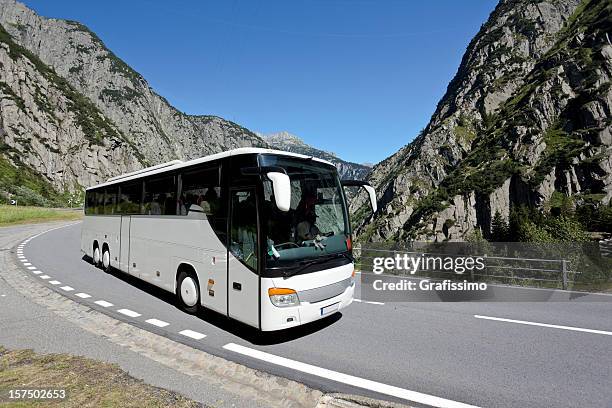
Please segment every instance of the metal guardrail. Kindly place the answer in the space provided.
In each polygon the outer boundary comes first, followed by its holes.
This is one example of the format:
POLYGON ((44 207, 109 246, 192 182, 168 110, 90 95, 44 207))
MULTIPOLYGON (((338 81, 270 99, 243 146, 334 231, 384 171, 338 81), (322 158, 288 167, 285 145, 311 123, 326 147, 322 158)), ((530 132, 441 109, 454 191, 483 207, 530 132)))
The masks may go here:
POLYGON ((381 257, 393 257, 397 254, 404 254, 416 256, 439 257, 483 257, 485 267, 481 270, 471 270, 461 274, 446 270, 431 269, 415 271, 409 275, 416 276, 441 277, 445 274, 454 277, 469 276, 472 281, 479 280, 529 281, 553 284, 567 290, 570 284, 575 283, 575 279, 581 272, 570 270, 570 260, 564 259, 549 259, 489 256, 485 254, 477 255, 433 253, 413 251, 389 250, 364 247, 357 245, 355 252, 358 266, 371 265, 374 258, 381 257))

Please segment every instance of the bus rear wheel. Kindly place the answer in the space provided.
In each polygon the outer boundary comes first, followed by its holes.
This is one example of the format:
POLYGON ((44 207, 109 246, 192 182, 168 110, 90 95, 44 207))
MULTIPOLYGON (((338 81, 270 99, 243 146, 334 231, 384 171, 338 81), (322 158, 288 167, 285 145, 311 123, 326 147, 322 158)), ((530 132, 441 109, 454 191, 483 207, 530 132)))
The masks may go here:
POLYGON ((101 258, 100 250, 98 246, 96 244, 94 247, 92 260, 93 258, 93 264, 97 266, 100 264, 101 258))
POLYGON ((108 248, 109 247, 104 247, 102 257, 102 268, 105 272, 109 273, 111 271, 110 258, 110 252, 108 248))
POLYGON ((181 271, 178 276, 176 294, 179 307, 186 312, 193 314, 197 313, 199 309, 200 295, 199 284, 197 279, 193 273, 189 273, 185 271, 181 271))

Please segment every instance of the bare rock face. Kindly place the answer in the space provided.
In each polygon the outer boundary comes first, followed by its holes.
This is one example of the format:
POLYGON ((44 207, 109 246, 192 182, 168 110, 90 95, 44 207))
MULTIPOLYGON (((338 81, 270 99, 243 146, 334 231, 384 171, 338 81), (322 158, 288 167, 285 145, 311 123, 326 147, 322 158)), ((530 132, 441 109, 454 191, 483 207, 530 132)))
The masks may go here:
MULTIPOLYGON (((427 127, 413 142, 374 167, 369 179, 378 190, 380 211, 372 218, 364 219, 357 232, 362 240, 411 239, 456 240, 463 239, 477 228, 489 234, 491 220, 497 210, 507 219, 510 207, 523 204, 543 206, 556 190, 570 195, 591 194, 604 195, 603 203, 609 202, 612 192, 610 183, 612 91, 610 85, 612 69, 612 45, 608 37, 611 26, 612 5, 604 1, 554 0, 502 0, 468 47, 457 73, 437 107, 427 127)), ((363 195, 354 202, 352 210, 358 214, 365 201, 363 195)))
POLYGON ((24 110, 3 105, 2 114, 3 143, 12 148, 21 149, 19 138, 28 138, 33 145, 32 150, 21 150, 21 162, 43 175, 59 190, 96 183, 109 176, 174 159, 191 159, 233 148, 249 146, 268 146, 263 140, 250 131, 236 124, 215 116, 194 116, 181 113, 153 91, 143 77, 108 50, 98 37, 79 22, 44 18, 14 0, 0 0, 0 24, 6 32, 2 44, 4 51, 0 56, 0 82, 2 86, 3 104, 11 104, 8 96, 14 94, 25 101, 24 110), (88 125, 76 118, 73 123, 64 121, 64 117, 74 116, 74 103, 62 104, 60 93, 66 89, 89 107, 88 115, 95 115, 88 125), (23 47, 27 56, 15 59, 8 55, 15 46, 23 47), (61 85, 37 81, 51 71, 61 85), (33 104, 44 99, 49 102, 45 108, 34 109, 33 104), (99 121, 106 122, 113 132, 101 130, 99 121), (44 151, 44 144, 37 146, 43 138, 51 147, 44 151), (10 126, 21 122, 20 134, 10 126), (82 156, 74 155, 69 146, 82 152, 82 156), (57 120, 53 123, 49 116, 54 116, 57 120), (67 167, 58 173, 62 165, 67 167))
POLYGON ((354 179, 361 180, 365 179, 372 169, 369 166, 345 161, 341 159, 333 153, 318 149, 305 143, 300 137, 285 131, 265 135, 256 134, 263 138, 272 148, 302 154, 319 158, 326 160, 334 164, 338 170, 341 179, 354 179))

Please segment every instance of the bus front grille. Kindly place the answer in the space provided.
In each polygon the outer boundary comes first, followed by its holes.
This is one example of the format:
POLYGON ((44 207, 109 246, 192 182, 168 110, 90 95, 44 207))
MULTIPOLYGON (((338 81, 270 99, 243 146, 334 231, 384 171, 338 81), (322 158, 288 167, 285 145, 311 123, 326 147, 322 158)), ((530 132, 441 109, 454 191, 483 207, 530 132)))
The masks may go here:
POLYGON ((351 285, 351 279, 350 277, 341 281, 325 286, 302 291, 299 291, 298 294, 299 300, 304 302, 315 303, 323 301, 332 298, 341 294, 351 285))

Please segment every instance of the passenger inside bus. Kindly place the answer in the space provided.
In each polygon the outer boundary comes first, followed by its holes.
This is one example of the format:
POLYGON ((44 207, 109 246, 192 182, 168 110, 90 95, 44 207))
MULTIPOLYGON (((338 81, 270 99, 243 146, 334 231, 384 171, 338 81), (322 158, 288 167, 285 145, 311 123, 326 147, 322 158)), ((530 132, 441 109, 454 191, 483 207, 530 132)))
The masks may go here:
POLYGON ((296 214, 297 224, 296 229, 297 241, 301 243, 301 242, 315 239, 316 236, 320 234, 320 230, 316 225, 316 220, 317 218, 315 208, 316 202, 317 200, 315 194, 310 193, 302 197, 302 198, 296 209, 296 214))

